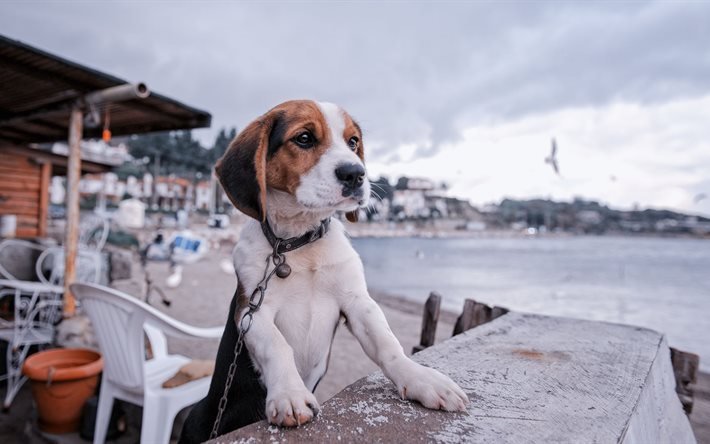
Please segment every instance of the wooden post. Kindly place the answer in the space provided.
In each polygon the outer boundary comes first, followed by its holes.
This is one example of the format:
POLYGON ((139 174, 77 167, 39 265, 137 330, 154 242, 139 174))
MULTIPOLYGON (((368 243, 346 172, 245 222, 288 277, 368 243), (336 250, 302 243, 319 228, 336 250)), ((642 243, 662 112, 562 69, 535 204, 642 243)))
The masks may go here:
POLYGON ((453 337, 470 329, 491 321, 509 312, 508 310, 502 307, 497 306, 492 308, 485 304, 476 302, 475 300, 470 299, 466 299, 462 313, 457 319, 453 333, 453 337))
POLYGON ((466 331, 471 328, 475 327, 475 309, 477 304, 475 300, 470 299, 466 299, 464 303, 464 307, 462 312, 460 316, 458 317, 454 327, 453 336, 457 335, 466 331))
POLYGON ((76 105, 71 112, 69 131, 69 153, 67 165, 66 224, 64 252, 65 251, 64 298, 64 317, 73 317, 75 310, 75 300, 69 289, 69 285, 74 281, 76 274, 75 268, 77 251, 79 224, 79 183, 81 167, 81 152, 80 145, 83 129, 83 111, 76 105))
POLYGON ((509 310, 503 307, 495 306, 491 309, 491 320, 495 319, 503 315, 508 314, 509 310))
POLYGON ((40 188, 40 197, 38 219, 38 236, 42 237, 46 236, 48 212, 51 172, 52 167, 50 162, 43 162, 41 165, 40 188))
POLYGON ((694 398, 694 394, 689 385, 697 382, 697 376, 699 365, 699 355, 686 352, 670 347, 672 365, 676 382, 676 391, 687 415, 692 414, 694 398))
POLYGON ((436 329, 438 322, 442 297, 437 292, 431 292, 430 295, 425 304, 422 322, 422 329, 421 333, 420 344, 413 347, 412 354, 416 353, 430 346, 434 345, 436 329))

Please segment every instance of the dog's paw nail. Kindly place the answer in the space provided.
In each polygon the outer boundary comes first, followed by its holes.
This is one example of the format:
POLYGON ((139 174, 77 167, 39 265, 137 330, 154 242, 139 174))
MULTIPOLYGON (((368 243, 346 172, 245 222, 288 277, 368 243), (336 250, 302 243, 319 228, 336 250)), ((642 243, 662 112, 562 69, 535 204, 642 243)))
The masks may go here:
POLYGON ((306 403, 307 407, 312 411, 314 416, 319 414, 320 411, 318 407, 315 405, 311 403, 306 403))

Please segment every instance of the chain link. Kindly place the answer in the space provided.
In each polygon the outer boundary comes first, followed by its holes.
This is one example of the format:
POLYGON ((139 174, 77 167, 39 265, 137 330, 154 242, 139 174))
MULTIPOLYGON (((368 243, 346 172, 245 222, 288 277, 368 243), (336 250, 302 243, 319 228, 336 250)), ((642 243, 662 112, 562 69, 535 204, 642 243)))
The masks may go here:
MULTIPOLYGON (((250 296, 248 303, 248 309, 242 316, 238 323, 239 333, 234 350, 234 358, 228 369, 227 377, 223 394, 218 404, 218 409, 209 440, 218 437, 220 423, 228 402, 228 393, 231 387, 236 373, 238 357, 242 350, 245 336, 251 327, 254 314, 262 305, 269 281, 281 265, 287 265, 285 255, 279 249, 284 239, 276 238, 267 223, 261 226, 268 241, 272 243, 273 253, 266 257, 266 264, 263 277, 250 296), (273 263, 274 268, 269 272, 270 262, 273 263), (270 238, 275 238, 273 242, 270 238)), ((304 236, 298 239, 294 238, 286 240, 286 250, 290 251, 304 245, 315 241, 323 237, 328 230, 330 219, 328 218, 322 221, 318 229, 312 231, 304 243, 304 236)), ((286 278, 290 273, 288 266, 285 274, 277 274, 282 278, 286 278)))
POLYGON ((266 258, 266 265, 263 277, 252 293, 248 303, 248 309, 241 318, 238 324, 239 328, 239 335, 234 350, 234 358, 228 369, 227 377, 223 394, 218 404, 218 410, 209 439, 213 439, 218 436, 220 423, 228 402, 228 393, 233 382, 237 367, 237 359, 243 348, 245 335, 249 330, 252 324, 254 313, 258 311, 263 301, 264 297, 269 281, 276 271, 277 267, 285 262, 285 258, 284 254, 278 252, 279 241, 273 248, 273 253, 266 258), (270 261, 273 262, 274 267, 269 273, 270 261))
MULTIPOLYGON (((210 439, 215 439, 218 435, 218 431, 222 416, 226 408, 228 400, 228 392, 231 386, 236 373, 237 363, 237 358, 242 349, 244 341, 244 334, 248 331, 249 327, 245 328, 247 329, 240 328, 239 337, 235 346, 234 353, 234 359, 229 368, 224 392, 218 404, 218 410, 212 430, 210 435, 210 439)), ((253 315, 249 312, 250 318, 253 315)), ((246 315, 242 318, 242 322, 246 316, 246 315)), ((250 321, 249 326, 252 325, 250 321)))

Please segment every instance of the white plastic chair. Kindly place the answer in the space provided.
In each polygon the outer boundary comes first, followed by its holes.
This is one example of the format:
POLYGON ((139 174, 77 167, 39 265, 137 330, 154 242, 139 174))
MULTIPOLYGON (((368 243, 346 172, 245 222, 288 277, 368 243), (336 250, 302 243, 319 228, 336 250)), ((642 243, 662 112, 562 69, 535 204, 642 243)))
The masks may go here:
MULTIPOLYGON (((35 265, 36 281, 18 280, 7 268, 0 264, 0 275, 5 279, 0 279, 0 303, 12 298, 14 309, 10 318, 0 318, 0 340, 8 342, 6 357, 6 374, 0 376, 0 380, 7 380, 7 389, 3 404, 4 408, 9 408, 26 379, 21 372, 22 366, 31 347, 35 345, 44 346, 53 342, 55 333, 55 325, 61 320, 64 267, 64 250, 60 247, 52 247, 46 248, 30 242, 18 240, 6 240, 0 243, 0 251, 7 251, 13 249, 26 249, 32 251, 41 251, 35 265)), ((80 249, 77 254, 77 280, 85 282, 98 282, 100 278, 100 258, 97 252, 80 249)))
POLYGON ((81 303, 92 322, 104 360, 104 366, 93 443, 104 443, 114 399, 119 399, 143 406, 141 444, 168 444, 175 415, 182 409, 197 402, 206 396, 211 378, 202 378, 174 388, 166 389, 161 385, 191 359, 184 356, 168 354, 165 333, 172 336, 187 338, 220 338, 224 327, 200 328, 185 324, 170 317, 134 297, 104 286, 88 284, 71 284, 71 291, 81 303), (153 358, 146 361, 145 353, 144 332, 150 341, 153 358))

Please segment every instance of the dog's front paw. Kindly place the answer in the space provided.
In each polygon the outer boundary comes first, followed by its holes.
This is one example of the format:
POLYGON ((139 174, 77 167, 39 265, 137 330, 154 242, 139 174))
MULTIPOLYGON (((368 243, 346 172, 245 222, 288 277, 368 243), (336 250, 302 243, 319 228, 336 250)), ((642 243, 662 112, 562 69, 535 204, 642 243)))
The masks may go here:
POLYGON ((271 424, 282 426, 292 427, 307 423, 312 420, 319 410, 319 406, 317 401, 313 394, 304 388, 277 391, 273 395, 269 394, 266 401, 266 413, 268 420, 271 424))
POLYGON ((398 390, 403 399, 416 400, 426 407, 432 409, 442 409, 448 411, 464 411, 469 401, 467 396, 460 387, 447 376, 435 370, 410 361, 410 365, 408 365, 396 382, 398 390))

